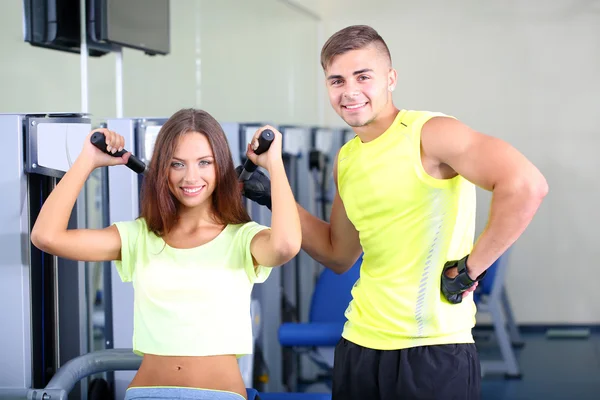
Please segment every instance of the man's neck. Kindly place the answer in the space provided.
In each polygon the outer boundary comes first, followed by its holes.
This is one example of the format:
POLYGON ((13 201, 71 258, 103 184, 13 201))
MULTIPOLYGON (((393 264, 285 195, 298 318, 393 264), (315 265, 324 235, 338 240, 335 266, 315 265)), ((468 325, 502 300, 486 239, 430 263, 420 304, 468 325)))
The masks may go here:
POLYGON ((367 125, 353 128, 354 131, 363 143, 369 142, 376 139, 380 136, 392 125, 400 110, 393 106, 388 109, 383 110, 376 118, 367 125))

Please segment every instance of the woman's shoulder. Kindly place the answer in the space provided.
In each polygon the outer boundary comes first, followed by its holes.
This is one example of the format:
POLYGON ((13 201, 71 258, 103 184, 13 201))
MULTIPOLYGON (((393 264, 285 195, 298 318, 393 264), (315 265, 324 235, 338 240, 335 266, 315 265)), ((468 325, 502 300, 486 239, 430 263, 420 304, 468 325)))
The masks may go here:
POLYGON ((251 220, 251 221, 235 224, 227 224, 227 228, 234 236, 239 235, 244 235, 249 234, 253 235, 261 231, 266 229, 270 229, 268 226, 260 224, 255 221, 251 220))
POLYGON ((114 224, 122 235, 126 234, 131 237, 135 236, 138 237, 141 235, 146 235, 149 233, 148 226, 146 221, 143 217, 139 217, 133 220, 115 222, 114 224))
POLYGON ((139 217, 133 220, 121 221, 115 222, 116 226, 121 226, 129 228, 136 228, 142 230, 147 230, 148 228, 146 220, 142 217, 139 217))

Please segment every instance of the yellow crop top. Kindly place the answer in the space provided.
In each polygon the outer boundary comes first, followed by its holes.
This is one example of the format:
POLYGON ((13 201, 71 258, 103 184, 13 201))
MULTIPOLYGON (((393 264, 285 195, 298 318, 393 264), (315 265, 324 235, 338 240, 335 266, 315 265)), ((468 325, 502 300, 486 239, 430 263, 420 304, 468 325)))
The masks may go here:
POLYGON ((116 262, 116 267, 122 282, 133 282, 134 292, 134 318, 133 351, 139 355, 146 353, 159 355, 180 356, 202 356, 228 354, 243 355, 252 353, 252 330, 250 313, 251 291, 254 283, 264 282, 270 274, 271 268, 260 266, 255 270, 249 244, 255 234, 268 227, 260 225, 253 221, 238 225, 229 225, 213 240, 199 247, 187 249, 178 249, 167 246, 163 239, 150 232, 143 218, 139 218, 134 221, 115 223, 121 238, 121 261, 116 262))
POLYGON ((476 309, 471 295, 459 304, 450 304, 443 296, 440 289, 441 272, 446 261, 460 259, 470 252, 473 246, 475 225, 475 186, 460 175, 448 180, 436 179, 426 173, 421 162, 421 128, 430 118, 444 114, 419 111, 400 111, 392 125, 375 140, 365 143, 356 137, 343 146, 338 157, 338 178, 339 192, 349 218, 358 231, 364 254, 358 282, 352 290, 352 300, 346 312, 347 321, 342 334, 346 339, 366 347, 386 350, 428 345, 473 342, 471 330, 474 325, 476 309))

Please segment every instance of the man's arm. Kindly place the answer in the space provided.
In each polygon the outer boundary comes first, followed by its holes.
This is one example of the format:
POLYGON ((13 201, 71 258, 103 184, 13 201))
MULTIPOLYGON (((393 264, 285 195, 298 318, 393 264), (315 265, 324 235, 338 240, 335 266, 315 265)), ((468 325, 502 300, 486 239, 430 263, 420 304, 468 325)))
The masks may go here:
POLYGON ((338 155, 336 155, 333 168, 334 180, 336 188, 335 197, 332 206, 330 224, 314 216, 298 205, 302 234, 302 248, 314 259, 326 267, 340 274, 351 268, 362 252, 358 233, 354 226, 348 218, 342 201, 338 193, 337 170, 338 155))
POLYGON ((424 124, 421 135, 421 146, 423 158, 448 166, 454 171, 476 185, 493 193, 488 221, 484 230, 477 240, 467 262, 469 276, 474 280, 495 262, 522 234, 532 219, 548 190, 547 182, 539 170, 517 150, 504 141, 475 131, 459 121, 446 117, 435 117, 424 124))

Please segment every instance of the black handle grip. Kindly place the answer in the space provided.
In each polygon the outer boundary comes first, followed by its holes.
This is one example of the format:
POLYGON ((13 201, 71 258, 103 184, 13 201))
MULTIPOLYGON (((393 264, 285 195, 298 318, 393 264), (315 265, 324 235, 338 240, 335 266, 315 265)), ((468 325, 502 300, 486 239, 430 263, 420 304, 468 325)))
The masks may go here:
MULTIPOLYGON (((120 157, 128 151, 124 149, 113 153, 108 152, 104 134, 100 132, 94 132, 91 137, 90 140, 93 145, 105 153, 110 155, 114 157, 120 157)), ((146 167, 145 163, 135 156, 131 154, 126 165, 130 169, 139 174, 146 172, 146 167)))
MULTIPOLYGON (((258 155, 259 155, 267 151, 270 147, 275 137, 273 131, 269 129, 264 129, 261 133, 258 139, 258 147, 253 151, 258 155)), ((240 174, 239 179, 240 181, 244 181, 250 178, 252 174, 256 169, 257 167, 251 160, 247 159, 240 174)))

